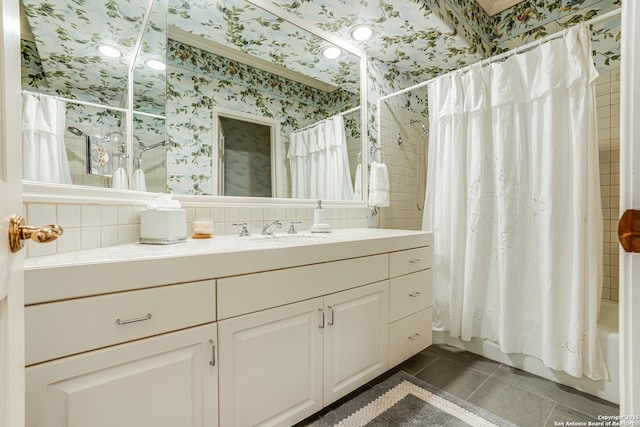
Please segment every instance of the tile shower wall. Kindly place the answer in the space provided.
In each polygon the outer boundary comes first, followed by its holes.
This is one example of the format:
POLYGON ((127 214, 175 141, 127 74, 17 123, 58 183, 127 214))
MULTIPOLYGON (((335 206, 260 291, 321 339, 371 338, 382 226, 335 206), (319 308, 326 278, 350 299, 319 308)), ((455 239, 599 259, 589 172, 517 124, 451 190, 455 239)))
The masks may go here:
POLYGON ((380 228, 415 230, 420 230, 422 225, 422 210, 418 210, 417 201, 422 208, 424 202, 426 159, 425 151, 427 147, 426 137, 420 138, 422 131, 421 125, 410 125, 410 119, 421 120, 428 127, 428 119, 396 104, 395 98, 381 102, 380 117, 380 146, 384 154, 383 157, 388 169, 390 189, 391 206, 378 209, 380 228), (420 171, 417 166, 418 145, 419 139, 421 156, 420 171), (418 172, 420 172, 419 185, 416 192, 416 183, 418 172), (399 137, 402 142, 398 144, 399 137))
MULTIPOLYGON (((36 244, 27 240, 25 256, 28 258, 133 243, 138 242, 140 230, 140 211, 146 207, 145 203, 120 205, 32 203, 25 203, 26 223, 42 225, 55 223, 64 227, 64 234, 56 241, 45 244, 36 244)), ((246 222, 252 235, 259 233, 266 222, 277 219, 283 222, 282 232, 286 232, 291 221, 302 221, 296 226, 299 231, 308 231, 313 223, 313 208, 249 207, 185 207, 187 218, 186 230, 189 237, 192 219, 202 217, 215 219, 216 235, 237 234, 239 230, 233 223, 246 222)), ((325 208, 325 218, 334 229, 343 228, 362 228, 367 226, 368 208, 325 208)))
POLYGON ((597 109, 599 140, 600 174, 604 224, 604 230, 603 263, 604 267, 603 298, 618 301, 619 291, 618 283, 619 277, 619 245, 617 235, 617 224, 619 216, 619 188, 620 146, 619 137, 620 115, 620 69, 601 72, 596 82, 597 109))

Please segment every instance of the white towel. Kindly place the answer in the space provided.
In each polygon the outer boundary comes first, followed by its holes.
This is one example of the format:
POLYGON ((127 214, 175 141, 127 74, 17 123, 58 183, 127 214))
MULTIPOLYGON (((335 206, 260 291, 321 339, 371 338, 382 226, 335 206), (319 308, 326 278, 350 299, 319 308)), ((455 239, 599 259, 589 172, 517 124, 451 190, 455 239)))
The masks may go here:
POLYGON ((113 173, 112 182, 112 188, 117 189, 129 189, 128 180, 127 174, 124 168, 120 167, 113 173))
POLYGON ((389 181, 387 168, 384 163, 379 163, 374 160, 371 164, 370 173, 369 198, 368 203, 370 207, 385 207, 390 205, 389 186, 389 181))
POLYGON ((134 171, 134 172, 131 179, 131 190, 142 191, 146 191, 146 184, 145 177, 144 173, 142 169, 138 169, 134 171))
POLYGON ((354 194, 353 199, 356 200, 362 200, 362 177, 361 164, 359 163, 356 170, 355 177, 354 190, 354 194))

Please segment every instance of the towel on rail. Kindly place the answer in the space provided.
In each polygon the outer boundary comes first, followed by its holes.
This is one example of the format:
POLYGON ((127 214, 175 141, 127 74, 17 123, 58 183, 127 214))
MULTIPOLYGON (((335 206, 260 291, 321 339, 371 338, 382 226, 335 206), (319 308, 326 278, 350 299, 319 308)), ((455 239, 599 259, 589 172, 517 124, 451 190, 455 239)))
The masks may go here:
POLYGON ((390 205, 389 186, 389 181, 387 168, 384 163, 379 163, 375 160, 371 163, 370 174, 369 198, 368 203, 370 207, 386 207, 390 205))

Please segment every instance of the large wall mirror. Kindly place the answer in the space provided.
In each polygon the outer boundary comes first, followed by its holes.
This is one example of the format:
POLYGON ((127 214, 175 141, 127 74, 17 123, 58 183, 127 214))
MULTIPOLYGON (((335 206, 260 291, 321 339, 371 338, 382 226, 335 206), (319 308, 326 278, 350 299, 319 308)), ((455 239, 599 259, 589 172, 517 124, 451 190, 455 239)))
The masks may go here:
POLYGON ((281 199, 354 201, 362 191, 354 191, 355 175, 365 147, 366 119, 365 60, 363 52, 321 31, 309 28, 298 18, 280 10, 265 0, 165 0, 63 1, 21 0, 23 14, 22 31, 22 79, 25 123, 24 144, 25 181, 36 186, 85 189, 89 187, 192 195, 281 199))

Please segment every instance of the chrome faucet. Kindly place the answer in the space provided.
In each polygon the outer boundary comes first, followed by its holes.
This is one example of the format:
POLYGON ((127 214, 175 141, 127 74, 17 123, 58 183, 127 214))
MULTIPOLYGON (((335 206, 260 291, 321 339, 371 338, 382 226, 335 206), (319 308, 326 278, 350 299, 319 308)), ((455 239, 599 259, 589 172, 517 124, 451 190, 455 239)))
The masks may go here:
POLYGON ((274 229, 275 228, 282 228, 282 224, 279 220, 275 220, 269 224, 264 226, 261 233, 263 235, 273 235, 274 229))

